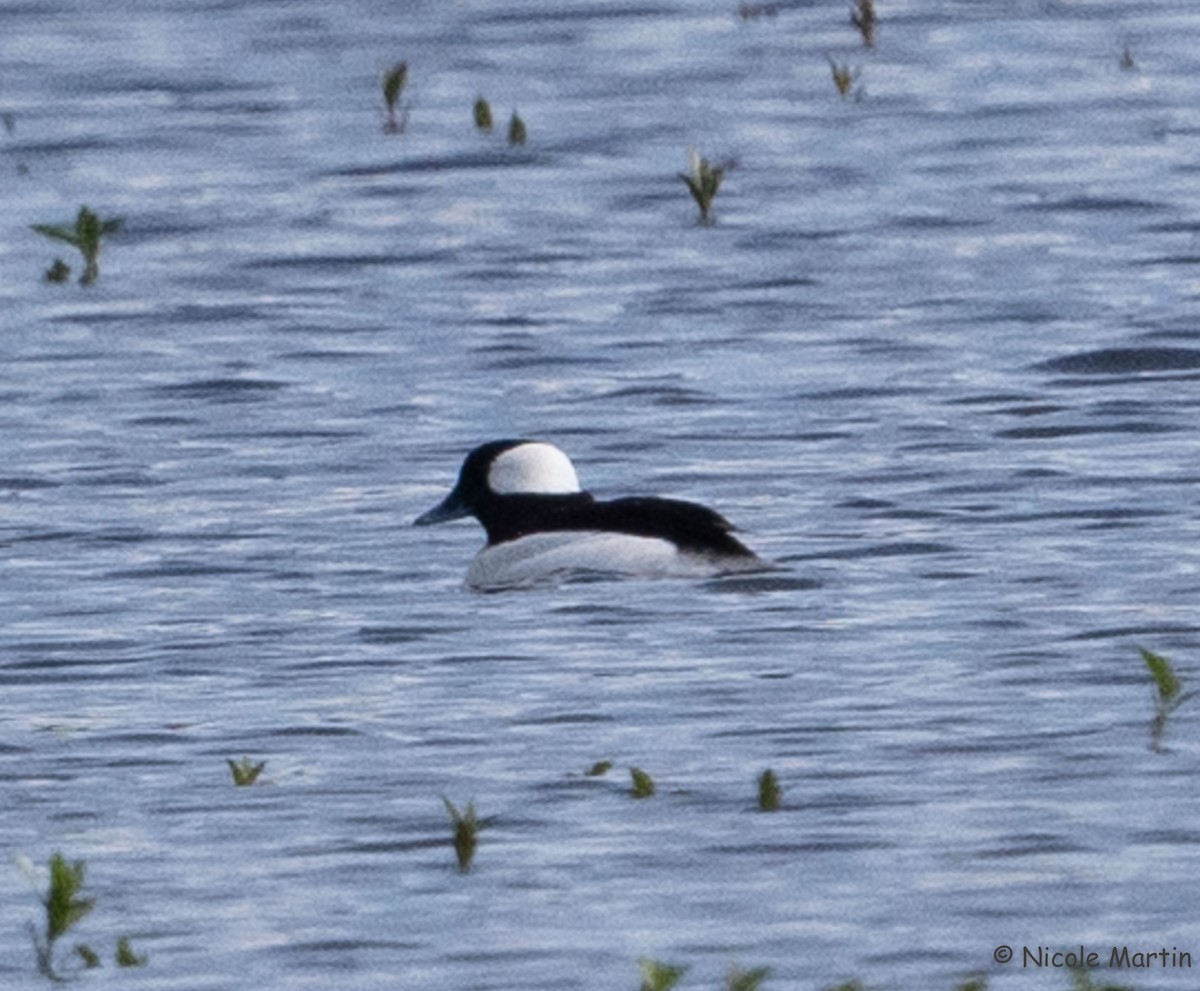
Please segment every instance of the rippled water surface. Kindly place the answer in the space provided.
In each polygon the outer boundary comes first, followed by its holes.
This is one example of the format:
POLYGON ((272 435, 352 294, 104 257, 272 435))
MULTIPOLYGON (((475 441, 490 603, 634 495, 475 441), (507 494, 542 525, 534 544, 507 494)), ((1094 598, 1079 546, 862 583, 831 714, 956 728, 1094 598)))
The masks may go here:
POLYGON ((1154 695, 1138 647, 1171 657, 1186 687, 1199 681, 1200 293, 1200 17, 1188 2, 881 2, 875 49, 864 48, 843 3, 787 3, 745 18, 732 2, 151 2, 102 5, 56 0, 0 6, 0 555, 0 985, 41 987, 30 933, 43 881, 25 876, 57 851, 85 862, 94 911, 60 942, 61 970, 84 941, 106 959, 83 983, 168 989, 634 989, 641 957, 691 966, 678 988, 721 988, 730 964, 773 969, 764 987, 813 991, 856 978, 870 988, 939 991, 984 974, 992 991, 1068 989, 1065 970, 1020 966, 1021 947, 1179 949, 1197 964, 1096 975, 1144 991, 1200 987, 1199 704, 1177 710, 1158 753, 1148 747, 1154 695), (783 573, 707 582, 596 582, 486 596, 462 586, 479 528, 408 526, 447 491, 465 451, 486 439, 532 435, 557 442, 597 494, 668 494, 716 505, 783 573), (126 226, 106 242, 96 285, 44 283, 50 261, 79 259, 28 226, 69 223, 82 203, 126 226), (730 167, 706 227, 678 177, 690 148, 730 167), (456 872, 444 799, 475 803, 485 824, 471 873, 456 872), (404 134, 384 133, 380 72, 407 59, 404 134), (785 789, 780 812, 756 811, 756 776, 772 767, 785 789), (236 789, 225 761, 266 760, 259 783, 236 789), (120 935, 149 959, 135 972, 110 963, 120 935), (476 133, 470 108, 481 93, 492 102, 497 129, 476 133), (858 72, 853 96, 837 96, 829 58, 858 72), (629 767, 652 774, 654 798, 629 797, 629 767), (524 147, 504 140, 513 109, 528 125, 524 147))

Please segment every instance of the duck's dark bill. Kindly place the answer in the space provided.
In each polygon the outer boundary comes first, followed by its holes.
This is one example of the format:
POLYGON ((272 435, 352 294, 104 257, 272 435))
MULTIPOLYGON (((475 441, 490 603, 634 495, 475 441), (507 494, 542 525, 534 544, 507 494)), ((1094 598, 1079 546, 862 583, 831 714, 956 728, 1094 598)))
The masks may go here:
POLYGON ((413 525, 418 526, 425 526, 455 520, 470 515, 470 511, 462 502, 457 492, 451 492, 442 502, 416 519, 413 525))

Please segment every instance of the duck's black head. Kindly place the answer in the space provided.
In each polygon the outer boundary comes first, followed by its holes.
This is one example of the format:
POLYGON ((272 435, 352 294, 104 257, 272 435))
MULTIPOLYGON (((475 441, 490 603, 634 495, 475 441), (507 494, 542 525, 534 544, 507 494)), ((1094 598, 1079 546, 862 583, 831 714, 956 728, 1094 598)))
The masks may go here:
POLYGON ((443 501, 416 519, 414 525, 425 526, 473 515, 483 522, 488 515, 489 506, 510 496, 549 495, 572 495, 581 491, 573 465, 563 452, 548 443, 525 439, 494 440, 475 449, 465 458, 456 484, 443 501))

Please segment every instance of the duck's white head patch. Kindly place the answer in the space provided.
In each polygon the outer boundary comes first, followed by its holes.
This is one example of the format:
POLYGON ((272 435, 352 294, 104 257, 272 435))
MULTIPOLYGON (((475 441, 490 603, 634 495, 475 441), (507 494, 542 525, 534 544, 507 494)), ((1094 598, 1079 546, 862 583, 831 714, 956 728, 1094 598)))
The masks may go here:
POLYGON ((531 442, 507 449, 498 455, 489 467, 487 480, 490 490, 497 494, 569 494, 581 491, 575 469, 567 456, 557 448, 547 443, 531 442))

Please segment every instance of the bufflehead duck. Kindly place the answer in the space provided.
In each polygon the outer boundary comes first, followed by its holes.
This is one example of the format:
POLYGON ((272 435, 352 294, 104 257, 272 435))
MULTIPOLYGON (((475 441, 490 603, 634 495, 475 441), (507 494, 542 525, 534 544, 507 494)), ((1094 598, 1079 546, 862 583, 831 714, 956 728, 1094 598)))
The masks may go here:
POLYGON ((767 570, 771 567, 732 535, 733 526, 717 512, 692 502, 658 497, 630 497, 601 502, 581 489, 573 464, 562 451, 548 443, 531 440, 497 440, 478 447, 465 458, 455 487, 441 503, 416 519, 413 525, 424 526, 474 515, 487 532, 487 544, 472 563, 467 580, 470 586, 483 589, 526 585, 574 574, 600 574, 654 577, 710 577, 729 573, 767 570))

